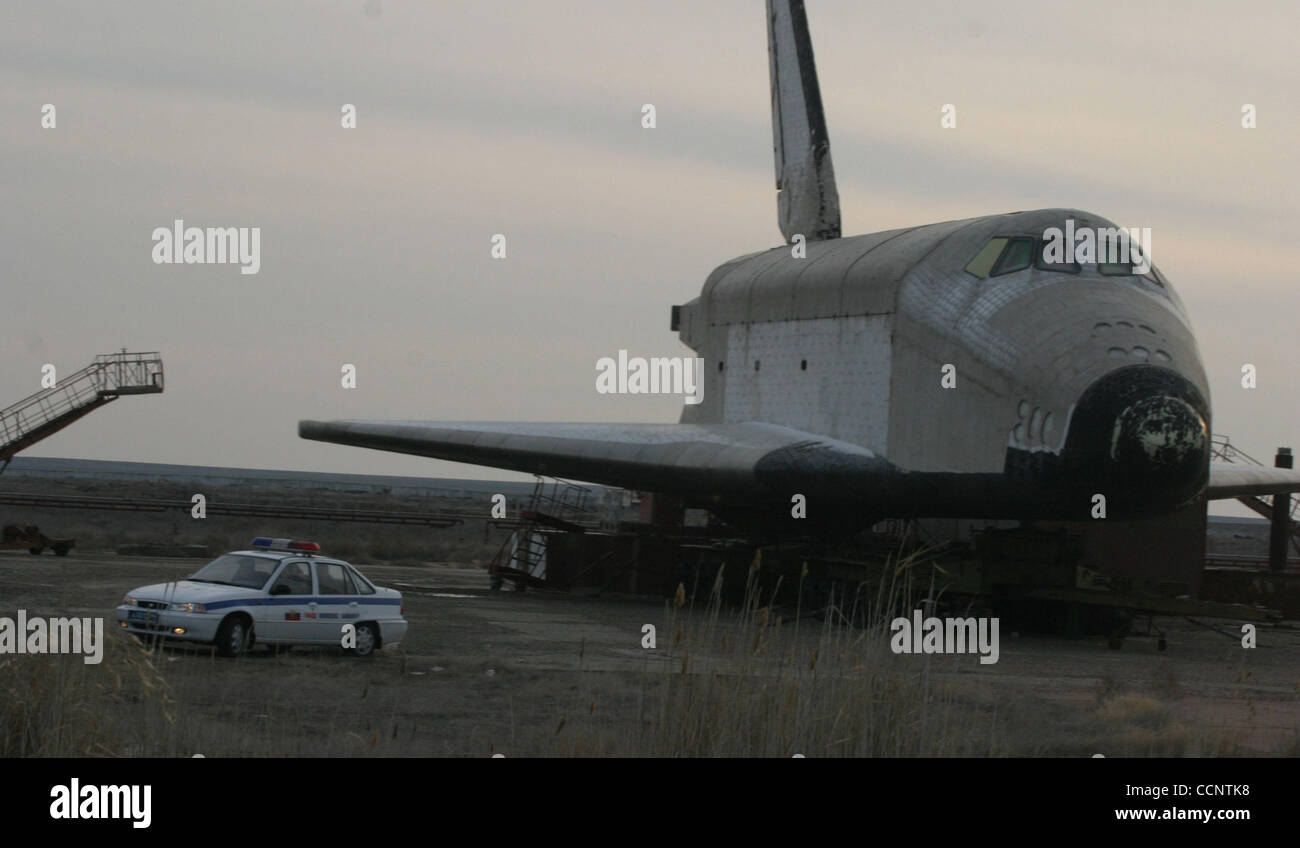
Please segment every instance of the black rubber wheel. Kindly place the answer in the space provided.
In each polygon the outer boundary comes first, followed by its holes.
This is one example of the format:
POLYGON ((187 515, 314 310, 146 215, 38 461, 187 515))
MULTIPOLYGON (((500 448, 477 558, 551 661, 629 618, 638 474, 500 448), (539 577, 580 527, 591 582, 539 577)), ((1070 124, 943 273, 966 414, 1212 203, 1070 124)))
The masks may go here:
POLYGON ((215 642, 218 653, 222 656, 229 657, 237 657, 242 655, 250 645, 251 625, 243 615, 231 615, 221 622, 215 642))
POLYGON ((32 547, 28 549, 30 554, 35 555, 39 555, 43 552, 43 547, 32 547))
POLYGON ((1111 636, 1108 640, 1108 648, 1114 650, 1118 650, 1122 649, 1123 643, 1123 638, 1118 636, 1111 636))
POLYGON ((372 655, 379 646, 379 633, 376 625, 368 622, 363 622, 355 625, 355 635, 356 647, 346 651, 350 654, 359 657, 367 657, 372 655))
POLYGON ((69 547, 66 545, 58 544, 52 549, 56 555, 61 557, 66 556, 69 552, 69 547))

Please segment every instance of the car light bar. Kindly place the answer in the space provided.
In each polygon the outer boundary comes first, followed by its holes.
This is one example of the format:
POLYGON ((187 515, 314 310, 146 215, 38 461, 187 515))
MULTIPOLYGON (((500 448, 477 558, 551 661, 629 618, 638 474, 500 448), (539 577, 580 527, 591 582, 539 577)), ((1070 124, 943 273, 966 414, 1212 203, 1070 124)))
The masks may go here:
POLYGON ((309 541, 300 541, 281 538, 257 537, 252 542, 252 547, 261 549, 289 551, 296 551, 312 553, 318 553, 322 550, 318 543, 309 541))

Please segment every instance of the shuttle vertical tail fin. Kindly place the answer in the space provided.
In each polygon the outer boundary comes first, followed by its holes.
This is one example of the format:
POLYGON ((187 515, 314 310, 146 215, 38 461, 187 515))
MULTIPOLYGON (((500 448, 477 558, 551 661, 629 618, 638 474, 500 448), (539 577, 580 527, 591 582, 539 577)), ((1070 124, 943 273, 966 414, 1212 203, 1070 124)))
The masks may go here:
POLYGON ((768 25, 775 161, 780 229, 788 243, 798 233, 810 241, 838 238, 841 233, 839 201, 831 161, 828 136, 803 0, 766 0, 768 25))

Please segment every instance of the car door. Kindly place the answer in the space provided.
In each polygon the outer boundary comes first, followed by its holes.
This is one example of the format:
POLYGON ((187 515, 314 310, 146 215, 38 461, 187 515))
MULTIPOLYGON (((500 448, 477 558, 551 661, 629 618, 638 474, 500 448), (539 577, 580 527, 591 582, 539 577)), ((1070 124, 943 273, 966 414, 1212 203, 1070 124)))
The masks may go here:
POLYGON ((340 562, 315 561, 314 566, 317 581, 318 625, 316 630, 322 643, 341 644, 343 624, 358 621, 359 613, 355 590, 346 569, 340 562))
POLYGON ((355 594, 360 620, 380 622, 386 619, 397 617, 395 609, 376 604, 377 594, 373 586, 353 567, 348 567, 348 571, 355 594))
POLYGON ((280 571, 272 581, 267 600, 265 621, 261 630, 262 638, 269 642, 294 643, 310 643, 317 640, 316 627, 316 608, 311 569, 306 561, 298 560, 284 563, 280 571))

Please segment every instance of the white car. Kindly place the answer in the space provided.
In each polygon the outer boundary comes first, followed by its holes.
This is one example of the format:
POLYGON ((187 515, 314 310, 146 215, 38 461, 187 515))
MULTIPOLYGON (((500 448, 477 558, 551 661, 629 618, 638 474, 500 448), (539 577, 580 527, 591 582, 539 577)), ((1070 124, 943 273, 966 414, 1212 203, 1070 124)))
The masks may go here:
POLYGON ((317 543, 260 537, 253 541, 252 549, 223 554, 185 580, 140 587, 129 592, 115 612, 121 628, 140 637, 213 643, 222 656, 239 656, 256 643, 270 645, 335 645, 361 657, 404 639, 407 629, 401 592, 374 585, 348 562, 319 556, 320 547, 317 543))

